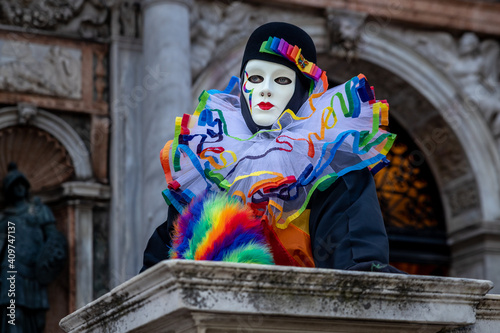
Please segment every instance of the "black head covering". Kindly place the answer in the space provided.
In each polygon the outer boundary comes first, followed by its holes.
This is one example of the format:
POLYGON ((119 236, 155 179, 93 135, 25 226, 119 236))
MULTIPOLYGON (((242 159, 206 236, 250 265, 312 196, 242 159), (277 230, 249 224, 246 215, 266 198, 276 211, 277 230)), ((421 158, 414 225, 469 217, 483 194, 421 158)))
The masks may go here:
POLYGON ((28 180, 23 173, 20 172, 17 168, 17 164, 13 162, 10 162, 8 166, 8 172, 4 179, 3 180, 3 193, 8 196, 10 190, 12 186, 18 182, 22 182, 28 190, 30 188, 30 184, 28 180))
MULTIPOLYGON (((311 79, 308 78, 298 69, 296 64, 281 56, 259 52, 261 45, 271 37, 282 38, 291 45, 296 45, 303 50, 301 52, 306 60, 316 63, 317 59, 315 46, 310 36, 302 29, 292 24, 281 22, 271 22, 261 26, 254 31, 247 42, 242 61, 240 72, 241 84, 244 82, 244 68, 249 60, 262 60, 280 64, 290 68, 295 71, 297 79, 295 85, 295 90, 291 99, 285 109, 289 109, 296 112, 308 98, 311 79)), ((257 125, 253 120, 243 93, 240 97, 242 115, 249 129, 254 133, 262 129, 270 129, 271 125, 266 127, 257 125)))

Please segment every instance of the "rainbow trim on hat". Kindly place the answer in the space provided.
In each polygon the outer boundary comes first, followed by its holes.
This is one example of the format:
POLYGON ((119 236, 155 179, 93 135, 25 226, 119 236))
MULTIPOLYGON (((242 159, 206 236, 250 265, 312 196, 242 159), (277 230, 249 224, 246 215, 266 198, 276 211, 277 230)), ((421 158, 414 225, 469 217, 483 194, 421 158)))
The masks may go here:
POLYGON ((259 51, 259 52, 263 53, 267 53, 284 57, 297 65, 298 69, 305 75, 311 79, 318 81, 320 78, 323 72, 317 65, 311 62, 306 60, 301 53, 301 49, 297 46, 293 46, 287 42, 283 39, 275 37, 269 37, 268 40, 263 42, 259 51))

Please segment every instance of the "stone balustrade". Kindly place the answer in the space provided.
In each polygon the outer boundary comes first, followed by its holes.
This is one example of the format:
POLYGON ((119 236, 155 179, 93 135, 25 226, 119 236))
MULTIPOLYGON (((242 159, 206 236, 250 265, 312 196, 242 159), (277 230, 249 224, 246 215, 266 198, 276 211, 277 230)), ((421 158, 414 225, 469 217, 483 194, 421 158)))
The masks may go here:
POLYGON ((199 332, 207 333, 216 332, 410 332, 461 332, 488 333, 500 331, 500 295, 485 295, 493 286, 490 281, 455 278, 403 275, 320 269, 195 261, 169 260, 160 263, 143 273, 133 278, 61 320, 60 325, 66 332, 199 332))

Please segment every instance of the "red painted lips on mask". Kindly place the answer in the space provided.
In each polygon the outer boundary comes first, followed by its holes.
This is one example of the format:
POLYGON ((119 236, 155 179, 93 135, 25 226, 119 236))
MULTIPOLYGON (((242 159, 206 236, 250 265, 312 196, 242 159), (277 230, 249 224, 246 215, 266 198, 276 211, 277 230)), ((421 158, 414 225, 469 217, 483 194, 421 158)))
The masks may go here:
POLYGON ((263 110, 267 110, 271 109, 274 105, 272 103, 266 102, 262 102, 258 104, 259 108, 263 110))

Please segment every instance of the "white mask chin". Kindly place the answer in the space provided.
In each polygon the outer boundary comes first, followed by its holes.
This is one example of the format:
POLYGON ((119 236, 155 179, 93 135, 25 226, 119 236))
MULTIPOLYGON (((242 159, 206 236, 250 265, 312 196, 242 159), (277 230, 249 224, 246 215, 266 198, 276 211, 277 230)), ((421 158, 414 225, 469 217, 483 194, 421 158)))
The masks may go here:
POLYGON ((283 65, 271 62, 260 60, 250 60, 246 65, 244 74, 243 93, 253 120, 259 126, 269 126, 275 123, 278 118, 282 114, 293 95, 295 90, 296 73, 291 69, 283 65))

